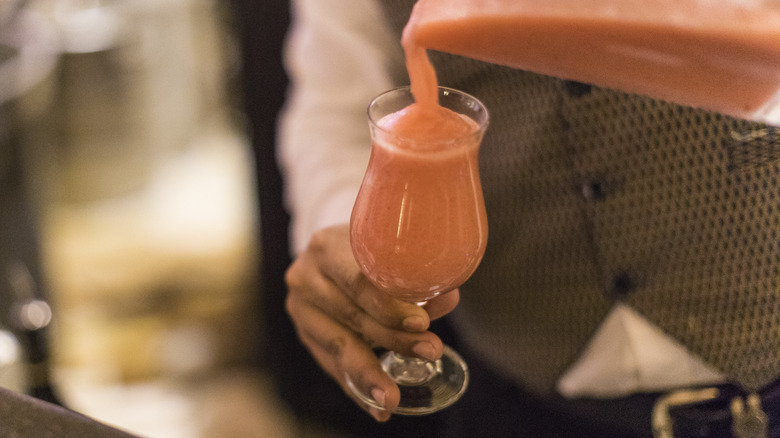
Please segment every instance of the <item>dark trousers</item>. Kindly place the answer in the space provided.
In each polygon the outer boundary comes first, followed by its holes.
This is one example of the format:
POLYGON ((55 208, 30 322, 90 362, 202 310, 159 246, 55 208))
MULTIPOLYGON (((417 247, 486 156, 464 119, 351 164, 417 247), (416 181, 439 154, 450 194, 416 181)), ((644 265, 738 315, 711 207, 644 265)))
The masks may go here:
MULTIPOLYGON (((331 409, 345 403, 343 411, 333 410, 319 418, 356 437, 457 438, 489 437, 494 438, 646 438, 653 437, 651 421, 652 411, 660 394, 641 394, 618 399, 600 400, 587 399, 567 400, 560 397, 541 399, 496 374, 464 346, 459 345, 446 324, 438 321, 433 329, 449 344, 459 351, 470 366, 471 383, 463 398, 447 409, 431 415, 416 417, 393 416, 389 422, 382 424, 374 422, 339 391, 330 394, 332 402, 327 404, 331 409)), ((675 438, 731 438, 731 421, 729 417, 718 414, 706 416, 713 421, 705 425, 695 422, 701 420, 698 409, 687 410, 680 418, 693 418, 697 420, 686 424, 677 423, 675 438)), ((780 438, 780 420, 777 413, 780 389, 773 389, 773 408, 769 415, 770 419, 769 438, 780 438)), ((721 403, 727 406, 730 395, 721 403)))
POLYGON ((470 387, 462 399, 441 414, 443 418, 440 437, 454 438, 482 436, 516 438, 531 437, 548 438, 635 438, 652 437, 649 414, 653 403, 653 397, 634 397, 615 405, 593 401, 568 402, 562 399, 542 400, 492 372, 476 357, 461 346, 460 350, 469 364, 472 379, 470 387), (616 417, 622 420, 615 424, 616 417), (612 406, 620 406, 619 411, 612 406))
MULTIPOLYGON (((494 438, 651 438, 650 414, 655 399, 650 396, 606 403, 595 401, 578 401, 575 406, 563 400, 540 400, 490 370, 480 359, 458 343, 445 321, 437 321, 432 329, 459 352, 469 364, 471 383, 463 398, 447 409, 430 415, 415 417, 394 415, 388 423, 378 423, 357 407, 335 385, 325 381, 316 384, 312 375, 298 375, 296 380, 300 386, 282 385, 283 397, 287 397, 296 413, 316 422, 323 423, 349 436, 380 438, 471 438, 484 436, 494 438)), ((327 379, 323 373, 320 378, 327 379)))

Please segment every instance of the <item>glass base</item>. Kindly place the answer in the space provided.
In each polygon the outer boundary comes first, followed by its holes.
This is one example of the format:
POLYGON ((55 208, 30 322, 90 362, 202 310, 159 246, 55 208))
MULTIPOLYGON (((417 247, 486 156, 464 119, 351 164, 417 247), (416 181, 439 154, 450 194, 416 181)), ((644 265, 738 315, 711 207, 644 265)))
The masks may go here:
MULTIPOLYGON (((404 415, 423 415, 432 413, 450 406, 462 396, 468 386, 469 378, 468 367, 462 358, 453 350, 445 345, 442 356, 439 360, 432 362, 414 358, 405 357, 391 351, 383 354, 380 360, 383 368, 399 387, 401 395, 399 405, 392 413, 404 415)), ((363 402, 378 409, 385 409, 370 397, 359 391, 347 376, 347 383, 351 391, 363 402)))

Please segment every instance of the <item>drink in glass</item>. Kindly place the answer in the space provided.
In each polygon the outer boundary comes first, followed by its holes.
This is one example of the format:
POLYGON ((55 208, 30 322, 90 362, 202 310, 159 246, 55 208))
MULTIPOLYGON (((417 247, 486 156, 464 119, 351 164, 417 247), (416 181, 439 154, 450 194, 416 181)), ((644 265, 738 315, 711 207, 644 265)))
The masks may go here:
MULTIPOLYGON (((487 222, 478 168, 478 149, 488 121, 487 109, 475 98, 460 91, 439 87, 435 102, 417 103, 408 86, 384 93, 371 102, 368 112, 372 141, 371 158, 352 213, 350 235, 354 256, 366 276, 380 289, 401 300, 420 303, 458 287, 473 273, 483 256, 487 241, 487 222)), ((444 357, 435 362, 403 357, 393 352, 386 353, 381 364, 401 388, 401 400, 396 414, 423 414, 433 412, 449 405, 460 397, 468 382, 467 367, 455 352, 445 346, 444 357)), ((359 394, 365 402, 377 406, 370 398, 359 394)))

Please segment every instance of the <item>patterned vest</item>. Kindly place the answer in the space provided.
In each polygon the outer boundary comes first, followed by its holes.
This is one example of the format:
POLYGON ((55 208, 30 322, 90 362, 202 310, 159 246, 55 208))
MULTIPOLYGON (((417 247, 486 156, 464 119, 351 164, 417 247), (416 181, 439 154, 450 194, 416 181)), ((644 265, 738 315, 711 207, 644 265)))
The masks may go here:
MULTIPOLYGON (((510 378, 539 393, 549 393, 562 373, 574 362, 616 300, 627 303, 702 359, 748 389, 760 388, 780 376, 780 130, 761 125, 634 95, 561 80, 432 51, 431 56, 441 84, 469 92, 484 101, 491 114, 491 123, 481 151, 481 169, 490 225, 488 249, 480 268, 461 290, 461 304, 454 315, 461 334, 470 347, 510 378)), ((381 0, 398 37, 409 16, 414 0, 381 0)))

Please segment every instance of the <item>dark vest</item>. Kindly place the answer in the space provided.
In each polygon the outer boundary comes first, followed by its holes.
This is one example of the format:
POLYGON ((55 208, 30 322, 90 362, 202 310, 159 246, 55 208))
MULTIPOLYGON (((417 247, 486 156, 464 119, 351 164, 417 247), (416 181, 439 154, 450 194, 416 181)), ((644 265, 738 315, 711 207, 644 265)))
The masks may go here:
MULTIPOLYGON (((461 288, 461 304, 454 315, 460 334, 472 349, 516 382, 540 393, 551 392, 557 379, 577 358, 611 307, 618 301, 627 303, 697 355, 748 389, 760 388, 780 376, 780 129, 620 92, 566 81, 432 51, 431 56, 441 85, 463 90, 480 98, 490 110, 491 123, 481 150, 481 172, 491 230, 486 255, 475 275, 461 288)), ((381 0, 399 40, 414 0, 381 0)))

